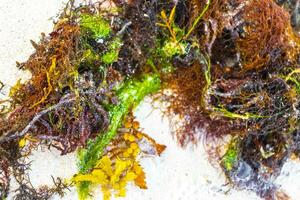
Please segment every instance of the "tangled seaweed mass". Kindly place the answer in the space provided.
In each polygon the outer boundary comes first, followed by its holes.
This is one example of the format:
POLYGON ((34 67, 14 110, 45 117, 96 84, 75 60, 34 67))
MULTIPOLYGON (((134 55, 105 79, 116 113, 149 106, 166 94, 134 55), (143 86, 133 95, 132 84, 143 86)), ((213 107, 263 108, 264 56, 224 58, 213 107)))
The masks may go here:
POLYGON ((156 100, 167 102, 167 106, 162 112, 171 119, 177 117, 183 121, 179 125, 174 122, 174 135, 180 145, 196 144, 201 139, 205 140, 211 161, 220 165, 232 187, 254 191, 260 198, 268 200, 289 199, 274 182, 286 160, 290 158, 299 158, 300 154, 300 67, 299 59, 300 51, 299 21, 295 13, 299 6, 297 1, 249 0, 179 0, 175 1, 155 0, 109 0, 75 6, 74 2, 70 1, 55 23, 54 30, 48 35, 42 34, 41 40, 37 43, 32 41, 35 51, 25 63, 18 63, 18 69, 30 71, 32 77, 26 82, 18 81, 11 89, 8 98, 0 101, 0 197, 4 200, 8 195, 12 178, 18 183, 18 189, 14 191, 14 200, 50 199, 54 194, 64 195, 64 190, 76 185, 80 199, 89 199, 93 186, 100 187, 104 198, 108 200, 113 195, 123 197, 126 193, 126 186, 130 181, 143 190, 147 188, 146 175, 140 163, 141 155, 149 154, 159 156, 167 146, 158 143, 142 131, 132 112, 146 96, 151 95, 156 100), (53 180, 54 186, 34 188, 30 182, 28 172, 30 165, 26 158, 41 145, 57 149, 64 155, 76 151, 78 155, 78 173, 66 181, 59 178, 53 180))

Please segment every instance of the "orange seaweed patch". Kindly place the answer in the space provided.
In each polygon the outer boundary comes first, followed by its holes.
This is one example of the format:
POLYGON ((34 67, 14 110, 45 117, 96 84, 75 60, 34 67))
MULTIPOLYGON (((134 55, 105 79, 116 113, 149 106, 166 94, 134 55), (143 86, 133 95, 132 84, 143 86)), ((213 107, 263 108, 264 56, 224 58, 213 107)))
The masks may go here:
POLYGON ((244 35, 237 40, 237 47, 241 54, 242 63, 244 71, 255 69, 259 69, 265 66, 267 62, 271 59, 271 54, 275 51, 279 49, 283 52, 287 49, 287 41, 288 39, 285 33, 286 31, 286 26, 289 21, 289 16, 286 11, 271 0, 252 0, 244 6, 241 17, 244 22, 244 35))
POLYGON ((163 78, 166 84, 164 88, 172 91, 168 93, 164 92, 161 94, 163 101, 167 101, 169 103, 165 112, 167 116, 174 117, 174 115, 179 117, 183 123, 178 126, 180 127, 175 127, 174 134, 177 138, 178 142, 183 146, 187 145, 189 142, 196 143, 199 141, 199 137, 203 137, 208 140, 214 138, 219 138, 223 136, 234 132, 235 129, 241 128, 237 126, 233 127, 225 118, 215 119, 210 118, 210 112, 205 105, 201 104, 204 97, 206 83, 203 70, 201 65, 195 62, 192 66, 177 68, 173 74, 168 75, 163 78))
POLYGON ((12 104, 10 109, 14 110, 5 121, 0 123, 0 136, 8 130, 17 131, 18 127, 23 127, 35 114, 35 112, 40 110, 42 106, 45 106, 57 103, 59 96, 59 90, 53 90, 56 88, 60 88, 61 85, 70 84, 74 82, 70 75, 75 68, 71 60, 74 60, 75 56, 75 52, 76 42, 79 36, 79 25, 72 25, 67 21, 56 24, 54 31, 51 33, 49 38, 42 34, 42 39, 38 44, 32 41, 33 46, 36 50, 34 54, 32 54, 27 62, 18 64, 20 69, 29 71, 32 75, 31 79, 23 84, 19 83, 10 94, 12 104))

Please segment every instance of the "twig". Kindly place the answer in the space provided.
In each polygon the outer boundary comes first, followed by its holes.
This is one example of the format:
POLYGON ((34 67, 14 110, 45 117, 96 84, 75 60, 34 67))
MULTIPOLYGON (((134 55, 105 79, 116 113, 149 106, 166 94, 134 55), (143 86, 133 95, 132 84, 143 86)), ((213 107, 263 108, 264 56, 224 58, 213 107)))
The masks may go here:
POLYGON ((122 27, 120 31, 118 31, 116 35, 119 36, 123 34, 128 27, 129 26, 133 23, 130 21, 128 22, 122 27))

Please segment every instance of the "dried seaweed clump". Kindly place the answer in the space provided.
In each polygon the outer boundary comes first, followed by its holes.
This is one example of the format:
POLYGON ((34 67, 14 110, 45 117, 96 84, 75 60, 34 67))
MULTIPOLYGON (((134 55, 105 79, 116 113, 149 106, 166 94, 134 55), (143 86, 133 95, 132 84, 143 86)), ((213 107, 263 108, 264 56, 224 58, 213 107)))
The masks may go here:
POLYGON ((88 58, 83 58, 82 61, 77 60, 79 56, 85 56, 90 49, 85 50, 83 45, 81 51, 76 51, 80 37, 79 24, 75 24, 73 18, 62 22, 57 23, 54 30, 49 37, 44 36, 39 44, 34 44, 36 51, 26 63, 22 63, 20 67, 31 72, 32 78, 24 84, 19 83, 13 87, 10 93, 11 101, 11 111, 1 126, 2 142, 24 137, 28 134, 37 140, 47 141, 51 145, 61 150, 63 154, 74 151, 79 146, 84 146, 88 138, 97 132, 106 127, 108 122, 107 113, 101 105, 97 104, 97 99, 102 98, 111 92, 108 86, 98 87, 103 80, 98 80, 97 84, 94 79, 99 79, 99 75, 93 75, 91 71, 93 70, 81 72, 80 64, 88 58), (65 119, 68 123, 64 123, 65 119), (96 123, 100 120, 100 124, 96 123))
MULTIPOLYGON (((214 158, 219 160, 230 182, 235 186, 254 191, 261 197, 265 199, 287 198, 273 182, 279 174, 284 163, 295 154, 299 155, 297 144, 299 118, 298 114, 299 76, 298 62, 299 50, 298 44, 299 37, 291 28, 289 14, 274 2, 269 0, 259 1, 252 1, 212 1, 209 8, 198 25, 198 32, 193 32, 189 38, 199 42, 198 46, 193 46, 197 49, 194 54, 188 53, 179 58, 192 58, 187 62, 176 62, 175 57, 172 62, 175 67, 171 73, 165 76, 165 89, 172 91, 163 93, 162 98, 170 103, 166 113, 171 116, 177 115, 184 121, 174 133, 177 137, 179 142, 184 146, 189 142, 194 142, 203 137, 209 148, 208 153, 214 158), (230 145, 225 146, 226 151, 222 153, 218 148, 224 148, 224 143, 228 138, 232 138, 230 145), (224 18, 220 23, 218 17, 216 8, 221 8, 224 18), (216 147, 210 144, 218 140, 220 144, 216 147), (211 146, 217 149, 211 152, 211 146)), ((197 5, 191 1, 194 5, 193 12, 202 14, 199 8, 206 9, 202 4, 197 10, 197 5)))
MULTIPOLYGON (((49 35, 43 34, 39 43, 31 42, 36 50, 25 63, 18 63, 18 67, 22 70, 28 70, 31 74, 31 78, 25 82, 18 81, 16 85, 10 90, 9 99, 0 102, 2 103, 0 133, 1 163, 1 198, 7 198, 11 176, 15 178, 19 187, 14 193, 14 199, 48 199, 55 194, 63 195, 68 186, 61 180, 58 185, 55 180, 53 187, 34 188, 31 184, 27 173, 30 168, 30 162, 27 158, 34 150, 40 146, 54 147, 60 151, 62 155, 80 150, 81 154, 81 174, 87 174, 95 167, 96 163, 103 155, 108 144, 118 133, 118 129, 123 125, 123 120, 130 112, 147 95, 157 91, 160 87, 159 74, 148 70, 143 74, 132 71, 124 71, 120 68, 130 67, 126 64, 120 62, 128 56, 122 55, 122 47, 131 48, 125 42, 132 36, 127 34, 130 26, 141 26, 140 21, 130 22, 124 22, 123 13, 116 14, 113 7, 103 8, 101 2, 86 5, 74 6, 74 2, 70 1, 49 35), (120 67, 114 67, 119 62, 120 67)), ((115 146, 121 150, 123 148, 120 141, 120 146, 115 146)), ((139 40, 140 45, 145 43, 139 40)), ((141 66, 139 71, 143 71, 141 66)))
POLYGON ((90 186, 96 185, 101 187, 105 199, 109 199, 112 195, 125 196, 127 182, 132 182, 142 189, 146 189, 145 173, 140 164, 140 155, 161 154, 165 146, 157 144, 154 140, 142 132, 132 113, 133 109, 148 95, 155 94, 158 98, 167 103, 164 113, 172 119, 181 119, 180 123, 172 121, 174 126, 174 133, 181 147, 204 139, 208 147, 210 160, 220 165, 232 186, 253 191, 263 199, 284 199, 288 198, 274 182, 286 160, 292 157, 299 157, 299 98, 300 92, 299 45, 300 39, 295 24, 290 24, 293 19, 287 11, 295 11, 289 7, 285 9, 271 0, 211 0, 203 1, 189 0, 167 1, 159 0, 149 1, 143 0, 123 1, 115 1, 90 3, 77 6, 71 0, 48 36, 42 33, 41 42, 31 42, 37 51, 24 63, 18 64, 19 68, 31 72, 32 77, 26 82, 18 81, 11 90, 8 99, 1 100, 0 137, 0 196, 6 199, 10 186, 10 180, 13 176, 17 180, 19 187, 15 194, 15 199, 48 199, 55 194, 63 195, 65 190, 72 185, 77 185, 80 199, 85 199, 92 194, 90 186), (68 184, 58 178, 52 187, 35 188, 31 186, 27 171, 31 168, 27 158, 33 150, 44 145, 60 150, 62 155, 78 151, 78 172, 68 184))
POLYGON ((237 48, 241 55, 241 59, 242 65, 245 70, 258 69, 265 66, 265 65, 269 60, 273 61, 279 55, 285 52, 288 47, 288 41, 286 35, 286 31, 288 26, 286 26, 286 22, 289 21, 288 14, 280 7, 272 1, 268 0, 259 1, 253 0, 255 1, 251 1, 244 6, 241 17, 243 21, 242 29, 243 33, 241 33, 240 39, 237 40, 237 48), (256 41, 259 39, 259 42, 256 41))

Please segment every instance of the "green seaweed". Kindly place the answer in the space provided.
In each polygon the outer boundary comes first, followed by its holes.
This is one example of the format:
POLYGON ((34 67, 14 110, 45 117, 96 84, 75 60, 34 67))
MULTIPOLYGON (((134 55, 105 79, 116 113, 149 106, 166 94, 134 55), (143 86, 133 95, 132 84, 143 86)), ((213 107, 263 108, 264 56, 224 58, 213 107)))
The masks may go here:
POLYGON ((106 38, 110 35, 111 31, 111 29, 109 23, 104 19, 101 16, 95 15, 82 14, 80 20, 80 26, 82 30, 87 32, 91 34, 94 39, 106 38))
POLYGON ((118 37, 116 37, 112 42, 111 40, 110 46, 109 44, 108 50, 107 52, 103 54, 101 59, 104 64, 111 64, 117 61, 119 52, 119 50, 122 45, 121 39, 118 37))
POLYGON ((225 170, 226 171, 231 171, 236 163, 237 163, 238 159, 239 152, 238 145, 238 140, 236 139, 232 139, 232 140, 228 145, 227 150, 225 154, 221 160, 221 163, 225 170))
POLYGON ((290 81, 294 83, 295 84, 295 88, 297 92, 297 94, 300 94, 300 83, 297 76, 292 77, 294 76, 292 75, 296 75, 300 73, 300 71, 297 67, 297 69, 292 70, 292 72, 291 72, 285 77, 285 81, 288 81, 286 82, 290 81))
MULTIPOLYGON (((118 88, 116 92, 119 99, 119 104, 111 108, 110 113, 110 125, 107 132, 98 136, 94 141, 90 141, 86 150, 81 150, 79 154, 79 169, 80 173, 87 173, 95 164, 98 160, 103 154, 104 149, 109 143, 113 139, 117 132, 117 130, 121 125, 124 118, 132 108, 136 107, 147 95, 152 93, 158 91, 160 87, 160 80, 159 75, 155 74, 149 74, 144 76, 140 79, 129 79, 122 85, 118 88)), ((88 193, 89 183, 84 183, 79 186, 79 195, 81 199, 86 199, 88 193)))
POLYGON ((185 54, 185 51, 187 44, 183 42, 177 43, 173 41, 166 41, 163 47, 162 48, 162 52, 164 52, 165 56, 168 57, 172 57, 176 55, 181 55, 185 54))

